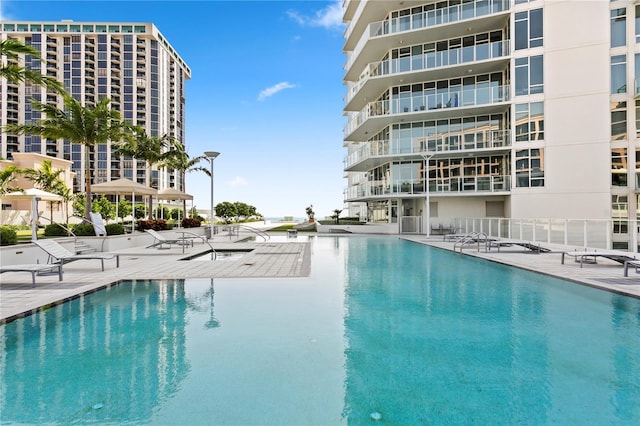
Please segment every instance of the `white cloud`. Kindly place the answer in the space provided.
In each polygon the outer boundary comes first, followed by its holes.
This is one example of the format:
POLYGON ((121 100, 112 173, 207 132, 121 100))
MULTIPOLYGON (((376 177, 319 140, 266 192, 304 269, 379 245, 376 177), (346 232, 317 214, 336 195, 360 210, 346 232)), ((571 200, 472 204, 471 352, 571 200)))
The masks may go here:
POLYGON ((229 182, 229 186, 234 187, 248 186, 248 184, 247 180, 242 177, 238 176, 229 182))
POLYGON ((318 11, 312 16, 305 16, 294 10, 286 11, 289 18, 302 26, 320 27, 328 29, 334 29, 341 30, 344 25, 342 21, 342 8, 341 3, 343 2, 339 0, 318 11))
POLYGON ((258 101, 262 101, 271 96, 283 90, 298 87, 295 85, 290 83, 285 81, 286 82, 281 82, 274 85, 265 89, 260 92, 258 97, 258 101))

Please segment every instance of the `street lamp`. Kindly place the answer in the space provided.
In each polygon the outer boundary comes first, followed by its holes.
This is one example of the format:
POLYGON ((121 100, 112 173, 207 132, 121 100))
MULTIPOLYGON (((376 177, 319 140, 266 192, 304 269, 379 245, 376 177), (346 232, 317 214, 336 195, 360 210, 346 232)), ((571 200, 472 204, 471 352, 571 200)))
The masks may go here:
POLYGON ((219 152, 211 151, 205 151, 204 154, 207 159, 210 163, 211 192, 210 219, 210 238, 213 238, 214 232, 214 223, 213 225, 214 217, 214 162, 215 158, 221 154, 219 152))

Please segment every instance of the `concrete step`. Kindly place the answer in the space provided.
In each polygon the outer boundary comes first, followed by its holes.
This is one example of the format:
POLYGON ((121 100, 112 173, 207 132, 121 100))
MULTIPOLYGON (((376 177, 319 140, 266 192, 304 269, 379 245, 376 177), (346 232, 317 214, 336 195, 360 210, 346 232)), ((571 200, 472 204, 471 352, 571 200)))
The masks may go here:
POLYGON ((84 254, 96 252, 97 250, 91 246, 82 241, 76 241, 75 248, 76 255, 77 254, 84 254))

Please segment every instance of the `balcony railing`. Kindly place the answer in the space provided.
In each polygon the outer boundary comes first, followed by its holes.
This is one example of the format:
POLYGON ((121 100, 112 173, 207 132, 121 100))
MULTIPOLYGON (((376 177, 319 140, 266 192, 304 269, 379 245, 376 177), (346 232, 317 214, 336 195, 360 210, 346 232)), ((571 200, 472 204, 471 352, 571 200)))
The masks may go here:
POLYGON ((344 160, 345 169, 372 157, 388 156, 442 153, 460 151, 481 150, 495 148, 511 147, 510 130, 478 130, 473 132, 453 132, 432 134, 421 138, 416 138, 409 144, 390 144, 388 140, 363 143, 360 149, 347 155, 344 160))
POLYGON ((379 116, 392 115, 417 112, 426 112, 446 108, 457 108, 495 104, 508 101, 510 97, 510 85, 500 86, 476 85, 449 89, 440 93, 425 94, 421 93, 413 95, 408 92, 406 97, 402 93, 399 98, 390 100, 369 102, 361 111, 351 117, 344 129, 345 136, 350 134, 363 124, 366 120, 379 116))
MULTIPOLYGON (((429 180, 429 194, 448 194, 452 193, 467 194, 502 192, 510 190, 510 175, 488 175, 486 176, 472 176, 441 178, 434 178, 429 180)), ((368 181, 361 184, 347 188, 345 192, 345 201, 351 201, 360 198, 379 196, 401 195, 426 194, 425 181, 420 179, 408 180, 393 180, 388 180, 368 181)))
POLYGON ((506 57, 510 54, 509 49, 509 40, 495 42, 482 44, 437 52, 430 52, 419 55, 414 55, 371 63, 367 67, 357 82, 350 88, 347 102, 351 100, 368 81, 372 78, 408 72, 412 72, 424 70, 428 70, 468 63, 490 60, 506 57))
POLYGON ((473 2, 468 2, 444 8, 440 8, 428 11, 422 11, 418 13, 401 16, 371 23, 356 46, 354 50, 349 56, 345 69, 349 69, 368 41, 373 38, 387 36, 393 34, 439 26, 502 12, 509 10, 510 4, 510 0, 478 0, 473 2))

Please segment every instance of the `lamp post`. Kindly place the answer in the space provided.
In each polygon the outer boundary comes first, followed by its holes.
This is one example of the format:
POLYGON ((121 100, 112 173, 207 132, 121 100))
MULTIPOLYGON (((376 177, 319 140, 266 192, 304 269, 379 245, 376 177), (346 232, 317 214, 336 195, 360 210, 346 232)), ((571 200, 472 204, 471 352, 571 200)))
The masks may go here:
POLYGON ((214 232, 214 223, 213 225, 214 219, 214 162, 215 158, 221 154, 219 152, 211 151, 205 151, 204 154, 207 159, 210 163, 211 192, 210 219, 210 238, 213 238, 214 232))

